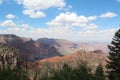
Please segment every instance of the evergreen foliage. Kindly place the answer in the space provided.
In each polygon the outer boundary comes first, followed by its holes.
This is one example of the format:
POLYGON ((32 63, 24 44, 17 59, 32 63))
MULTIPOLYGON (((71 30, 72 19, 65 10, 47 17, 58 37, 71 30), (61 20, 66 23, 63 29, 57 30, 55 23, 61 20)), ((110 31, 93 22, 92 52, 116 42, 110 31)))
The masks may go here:
POLYGON ((28 80, 28 78, 25 74, 23 70, 18 68, 18 61, 19 57, 18 53, 19 53, 17 49, 16 48, 12 48, 8 46, 5 44, 0 43, 0 80, 28 80))
POLYGON ((120 80, 120 29, 115 33, 112 43, 111 41, 111 45, 108 46, 109 50, 109 54, 108 59, 110 60, 107 60, 107 65, 106 66, 108 70, 108 72, 107 70, 109 80, 120 80))
POLYGON ((12 70, 6 69, 2 70, 0 72, 0 80, 29 80, 27 76, 26 76, 22 70, 14 69, 12 70))
POLYGON ((92 76, 93 78, 91 71, 91 67, 90 69, 87 63, 88 62, 82 62, 80 63, 79 63, 77 68, 73 69, 73 74, 71 74, 75 76, 73 76, 74 78, 74 80, 80 80, 78 79, 85 80, 92 80, 92 76))
POLYGON ((102 64, 99 64, 96 69, 95 74, 95 76, 96 80, 105 80, 105 76, 102 64))
POLYGON ((40 79, 41 80, 94 80, 94 78, 91 72, 91 69, 88 67, 86 62, 84 62, 77 65, 79 66, 75 68, 71 68, 68 64, 64 64, 61 70, 55 71, 56 70, 52 70, 52 74, 54 75, 50 76, 45 76, 40 79))

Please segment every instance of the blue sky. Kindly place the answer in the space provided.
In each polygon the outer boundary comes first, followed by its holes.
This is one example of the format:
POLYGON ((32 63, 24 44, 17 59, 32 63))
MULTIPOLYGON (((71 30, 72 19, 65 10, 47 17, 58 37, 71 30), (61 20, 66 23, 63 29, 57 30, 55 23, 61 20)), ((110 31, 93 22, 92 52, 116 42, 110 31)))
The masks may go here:
POLYGON ((35 39, 40 38, 46 37, 49 38, 65 39, 69 40, 78 41, 84 42, 82 41, 89 42, 106 42, 111 41, 112 38, 116 30, 117 31, 119 29, 120 19, 120 0, 73 0, 0 0, 0 34, 15 34, 19 36, 31 38, 35 39))

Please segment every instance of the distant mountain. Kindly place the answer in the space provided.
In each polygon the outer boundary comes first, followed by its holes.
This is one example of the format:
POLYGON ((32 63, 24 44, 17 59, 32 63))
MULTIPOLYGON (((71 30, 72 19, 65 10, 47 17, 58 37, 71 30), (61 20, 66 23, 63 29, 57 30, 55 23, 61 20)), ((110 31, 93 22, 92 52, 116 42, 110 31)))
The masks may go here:
POLYGON ((108 50, 107 45, 106 43, 88 43, 90 42, 86 43, 78 42, 74 42, 66 40, 60 39, 53 39, 45 38, 41 38, 37 40, 37 42, 42 43, 48 44, 55 47, 58 51, 60 53, 64 55, 67 55, 77 51, 81 49, 84 49, 86 51, 91 51, 100 50, 107 53, 108 50))
POLYGON ((106 53, 108 53, 108 46, 107 48, 108 43, 96 42, 86 42, 88 43, 84 43, 82 47, 87 51, 91 51, 100 50, 106 53))
POLYGON ((58 57, 58 55, 61 56, 61 55, 54 46, 48 45, 50 44, 39 43, 35 41, 30 38, 26 38, 15 36, 17 35, 9 34, 3 35, 5 34, 1 35, 0 36, 0 43, 2 43, 6 44, 11 47, 15 47, 15 48, 19 49, 19 50, 21 54, 19 55, 21 55, 23 59, 30 60, 35 60, 44 58, 48 57, 52 57, 57 55, 58 57))
POLYGON ((36 41, 30 38, 20 37, 13 34, 1 34, 0 37, 0 43, 2 43, 6 44, 10 47, 14 47, 18 49, 22 58, 27 60, 32 61, 41 59, 51 57, 58 56, 62 56, 74 53, 75 52, 81 50, 87 51, 91 51, 100 50, 102 52, 106 52, 107 54, 107 45, 103 43, 86 43, 74 42, 66 40, 60 39, 53 39, 45 38, 41 38, 37 40, 36 41))
POLYGON ((79 47, 79 45, 71 41, 60 39, 53 39, 45 38, 41 38, 37 40, 37 42, 42 43, 44 43, 55 47, 58 51, 59 52, 64 55, 67 55, 72 53, 78 49, 79 47))
POLYGON ((53 67, 53 63, 55 65, 59 65, 60 66, 64 64, 65 63, 66 63, 74 67, 75 66, 81 61, 85 61, 89 63, 93 68, 97 66, 99 65, 97 64, 101 64, 100 63, 104 65, 105 66, 106 65, 106 61, 107 57, 106 58, 106 53, 100 51, 86 52, 78 51, 76 52, 75 52, 71 54, 64 56, 57 56, 45 59, 39 60, 38 59, 37 63, 42 66, 43 65, 46 63, 50 63, 53 67))
MULTIPOLYGON (((88 43, 74 42, 66 40, 60 39, 55 39, 43 38, 36 40, 36 41, 30 38, 21 37, 11 34, 1 34, 0 37, 0 43, 5 44, 9 49, 10 48, 14 47, 17 51, 19 57, 19 59, 17 59, 18 57, 14 55, 16 54, 9 52, 12 50, 8 49, 8 51, 6 49, 1 52, 7 51, 5 54, 3 53, 2 55, 0 54, 0 59, 3 61, 0 61, 0 62, 4 63, 5 62, 2 67, 6 66, 10 64, 12 67, 12 68, 16 67, 23 68, 27 68, 30 72, 28 73, 32 73, 38 69, 40 70, 38 71, 43 72, 40 74, 44 74, 48 68, 48 66, 53 68, 54 69, 62 67, 63 64, 66 63, 73 67, 77 66, 77 65, 81 60, 86 61, 95 69, 96 66, 100 63, 102 63, 104 66, 106 63, 106 61, 107 45, 103 43, 88 43), (9 53, 11 54, 8 54, 9 53), (9 58, 10 57, 12 58, 9 58), (8 58, 10 59, 7 59, 8 58), (17 62, 19 63, 16 63, 17 62)), ((0 52, 2 48, 0 46, 0 50, 0 52)))

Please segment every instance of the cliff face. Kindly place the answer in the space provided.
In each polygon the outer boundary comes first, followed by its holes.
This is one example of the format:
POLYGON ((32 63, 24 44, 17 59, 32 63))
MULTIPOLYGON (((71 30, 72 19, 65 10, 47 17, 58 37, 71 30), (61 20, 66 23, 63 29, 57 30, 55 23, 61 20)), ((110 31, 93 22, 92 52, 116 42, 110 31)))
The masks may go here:
POLYGON ((59 52, 60 53, 64 55, 67 55, 72 53, 78 49, 79 47, 79 45, 71 41, 69 41, 61 39, 53 39, 45 38, 41 38, 37 40, 37 42, 42 43, 48 44, 55 47, 59 52))
POLYGON ((79 43, 65 40, 59 39, 53 39, 43 38, 39 39, 36 41, 32 40, 31 38, 27 38, 19 37, 15 35, 11 34, 7 34, 9 35, 0 35, 0 43, 2 43, 6 44, 10 47, 14 47, 19 50, 20 54, 20 56, 23 60, 27 60, 32 61, 41 59, 46 58, 57 56, 61 56, 70 54, 75 52, 81 49, 84 49, 86 51, 90 51, 99 50, 99 49, 103 51, 106 51, 107 47, 106 44, 90 43, 92 44, 88 43, 79 43))
POLYGON ((0 44, 0 69, 7 69, 5 68, 12 69, 18 67, 17 65, 19 56, 19 53, 17 49, 8 47, 8 46, 4 44, 0 44))
POLYGON ((88 43, 90 42, 86 43, 78 42, 74 42, 66 40, 58 39, 53 39, 45 38, 41 38, 37 40, 37 42, 42 43, 48 44, 54 46, 59 52, 60 53, 64 55, 67 55, 75 52, 81 49, 85 49, 83 50, 88 51, 103 50, 101 51, 106 52, 108 51, 107 46, 107 44, 103 43, 88 43))
POLYGON ((54 46, 48 45, 50 44, 39 43, 29 38, 25 38, 19 37, 15 35, 11 34, 7 35, 0 35, 0 43, 2 43, 6 44, 10 47, 14 47, 18 49, 20 53, 20 57, 23 59, 31 61, 44 58, 49 57, 56 56, 57 55, 61 56, 61 55, 54 46))
POLYGON ((21 67, 21 64, 22 64, 23 67, 27 66, 28 65, 33 69, 33 68, 40 64, 47 62, 47 61, 55 63, 60 62, 66 62, 72 64, 70 65, 75 65, 77 61, 81 60, 79 59, 90 61, 91 64, 96 64, 100 62, 103 62, 103 65, 106 58, 106 53, 104 53, 104 49, 107 49, 105 44, 89 43, 79 43, 65 40, 57 39, 49 39, 47 38, 39 39, 36 41, 32 40, 31 38, 27 38, 19 37, 15 35, 10 34, 8 35, 0 35, 0 69, 6 68, 10 68, 21 67), (27 65, 26 64, 26 60, 28 64, 27 65), (17 49, 14 49, 15 47, 17 49), (82 54, 81 52, 82 49, 82 54), (14 48, 12 48, 13 46, 14 48), (23 62, 21 63, 19 62, 23 62), (83 53, 84 52, 86 53, 83 53), (45 59, 46 58, 48 59, 45 59), (34 67, 33 66, 34 64, 34 67))
POLYGON ((53 64, 54 65, 58 64, 59 65, 64 65, 62 64, 66 63, 74 67, 79 63, 81 62, 79 61, 85 61, 89 64, 94 67, 97 67, 100 63, 105 66, 106 65, 106 61, 107 57, 106 58, 106 53, 102 52, 95 52, 97 51, 93 52, 88 52, 79 51, 75 52, 71 54, 64 56, 61 57, 59 56, 49 58, 40 60, 37 61, 40 66, 41 64, 41 66, 45 64, 46 62, 52 65, 53 64))

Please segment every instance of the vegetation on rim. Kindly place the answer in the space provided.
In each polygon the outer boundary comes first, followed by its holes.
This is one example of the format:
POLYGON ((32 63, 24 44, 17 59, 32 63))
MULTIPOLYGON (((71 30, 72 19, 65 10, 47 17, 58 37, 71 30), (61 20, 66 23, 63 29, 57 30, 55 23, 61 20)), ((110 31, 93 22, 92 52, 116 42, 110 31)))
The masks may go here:
MULTIPOLYGON (((96 71, 93 71, 93 67, 92 69, 89 64, 84 60, 85 61, 80 60, 77 64, 77 66, 73 67, 71 65, 64 63, 59 68, 55 69, 56 68, 49 66, 52 64, 46 63, 47 64, 43 66, 41 66, 46 68, 46 74, 42 75, 41 74, 42 69, 41 67, 35 68, 31 79, 31 75, 28 74, 28 68, 27 70, 28 65, 26 60, 26 65, 24 69, 18 66, 20 65, 19 61, 20 55, 18 53, 20 52, 17 49, 8 47, 6 44, 0 44, 0 80, 108 80, 120 80, 120 28, 115 34, 115 35, 112 42, 111 41, 111 45, 108 46, 109 50, 109 54, 107 62, 106 69, 104 69, 104 66, 100 63, 94 70, 96 71), (107 70, 107 73, 104 72, 107 70)), ((59 66, 58 64, 57 66, 59 66)))

